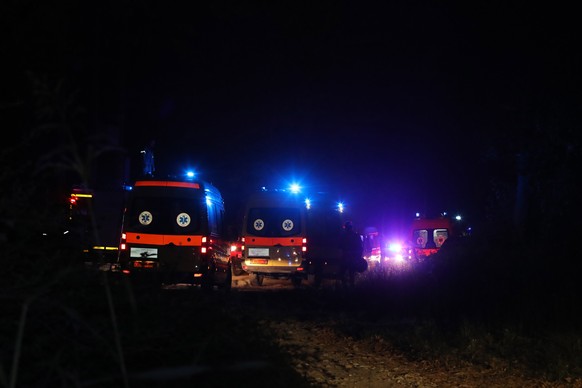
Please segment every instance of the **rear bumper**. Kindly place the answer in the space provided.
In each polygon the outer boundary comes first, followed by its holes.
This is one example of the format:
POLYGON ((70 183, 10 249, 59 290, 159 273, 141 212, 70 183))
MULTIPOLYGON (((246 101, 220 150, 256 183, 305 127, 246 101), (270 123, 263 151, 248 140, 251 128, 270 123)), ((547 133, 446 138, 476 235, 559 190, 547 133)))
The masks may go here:
POLYGON ((247 265, 244 261, 242 264, 242 268, 245 272, 253 274, 259 274, 276 277, 290 277, 298 275, 303 275, 307 276, 307 270, 302 266, 283 266, 261 265, 247 265))

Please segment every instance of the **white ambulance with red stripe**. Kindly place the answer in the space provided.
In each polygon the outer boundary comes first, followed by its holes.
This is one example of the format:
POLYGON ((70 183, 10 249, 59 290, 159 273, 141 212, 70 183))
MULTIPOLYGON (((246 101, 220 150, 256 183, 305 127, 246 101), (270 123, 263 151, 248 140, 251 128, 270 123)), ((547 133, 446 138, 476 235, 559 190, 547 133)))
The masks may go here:
POLYGON ((290 190, 258 191, 251 195, 246 202, 244 212, 242 228, 242 237, 243 249, 242 266, 243 270, 250 274, 258 285, 262 285, 265 277, 291 279, 295 286, 299 286, 307 276, 303 263, 306 257, 307 243, 307 230, 306 207, 304 200, 296 193, 290 190))

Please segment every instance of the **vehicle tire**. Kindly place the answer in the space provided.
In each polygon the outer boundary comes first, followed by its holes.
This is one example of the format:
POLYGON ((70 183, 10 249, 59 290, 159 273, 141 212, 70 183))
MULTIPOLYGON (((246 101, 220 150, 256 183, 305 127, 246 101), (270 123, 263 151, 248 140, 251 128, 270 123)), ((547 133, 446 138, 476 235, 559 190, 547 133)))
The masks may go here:
POLYGON ((237 266, 233 266, 232 271, 233 275, 236 276, 241 276, 245 274, 245 271, 238 267, 237 266))

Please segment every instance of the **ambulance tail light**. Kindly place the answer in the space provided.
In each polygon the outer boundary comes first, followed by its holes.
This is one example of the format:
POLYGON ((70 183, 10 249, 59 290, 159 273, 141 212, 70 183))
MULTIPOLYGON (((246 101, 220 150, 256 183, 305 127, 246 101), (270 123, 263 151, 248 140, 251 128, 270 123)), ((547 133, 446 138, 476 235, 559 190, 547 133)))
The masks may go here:
POLYGON ((127 236, 126 233, 122 233, 121 238, 120 245, 119 249, 121 250, 119 251, 125 251, 127 248, 126 240, 127 236))
POLYGON ((307 240, 308 239, 304 238, 302 240, 302 252, 307 252, 307 240))

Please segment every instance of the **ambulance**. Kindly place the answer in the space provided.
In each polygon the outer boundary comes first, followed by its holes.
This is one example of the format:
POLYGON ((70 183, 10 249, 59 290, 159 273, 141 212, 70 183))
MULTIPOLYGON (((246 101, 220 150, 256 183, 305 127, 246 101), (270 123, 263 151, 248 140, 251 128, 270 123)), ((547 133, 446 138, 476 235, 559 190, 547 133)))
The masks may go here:
POLYGON ((124 214, 117 270, 135 281, 149 281, 160 285, 181 284, 198 285, 206 289, 211 289, 215 286, 227 290, 231 288, 232 279, 230 245, 225 235, 225 210, 223 198, 219 190, 211 184, 202 180, 173 178, 161 180, 152 178, 140 180, 135 183, 128 198, 124 214))
POLYGON ((250 195, 245 204, 244 214, 242 224, 241 240, 243 245, 242 258, 242 267, 244 271, 250 274, 258 285, 262 285, 265 277, 290 279, 295 286, 299 286, 306 275, 304 263, 307 249, 307 219, 305 202, 296 192, 284 190, 262 190, 250 195))
POLYGON ((112 263, 117 262, 119 238, 126 195, 124 188, 105 190, 95 190, 82 186, 73 186, 68 199, 68 210, 67 225, 70 236, 80 248, 82 259, 87 267, 96 267, 107 271, 112 263))
POLYGON ((344 220, 343 204, 330 200, 326 194, 314 193, 309 198, 291 190, 262 190, 251 195, 246 201, 242 229, 242 269, 251 275, 256 284, 263 285, 264 277, 290 279, 296 288, 313 275, 316 286, 324 278, 337 276, 341 252, 339 248, 339 238, 344 220))
POLYGON ((452 236, 454 232, 452 220, 445 215, 435 218, 425 218, 418 215, 412 221, 410 233, 411 239, 411 246, 414 257, 417 261, 422 261, 438 252, 447 239, 452 236))

